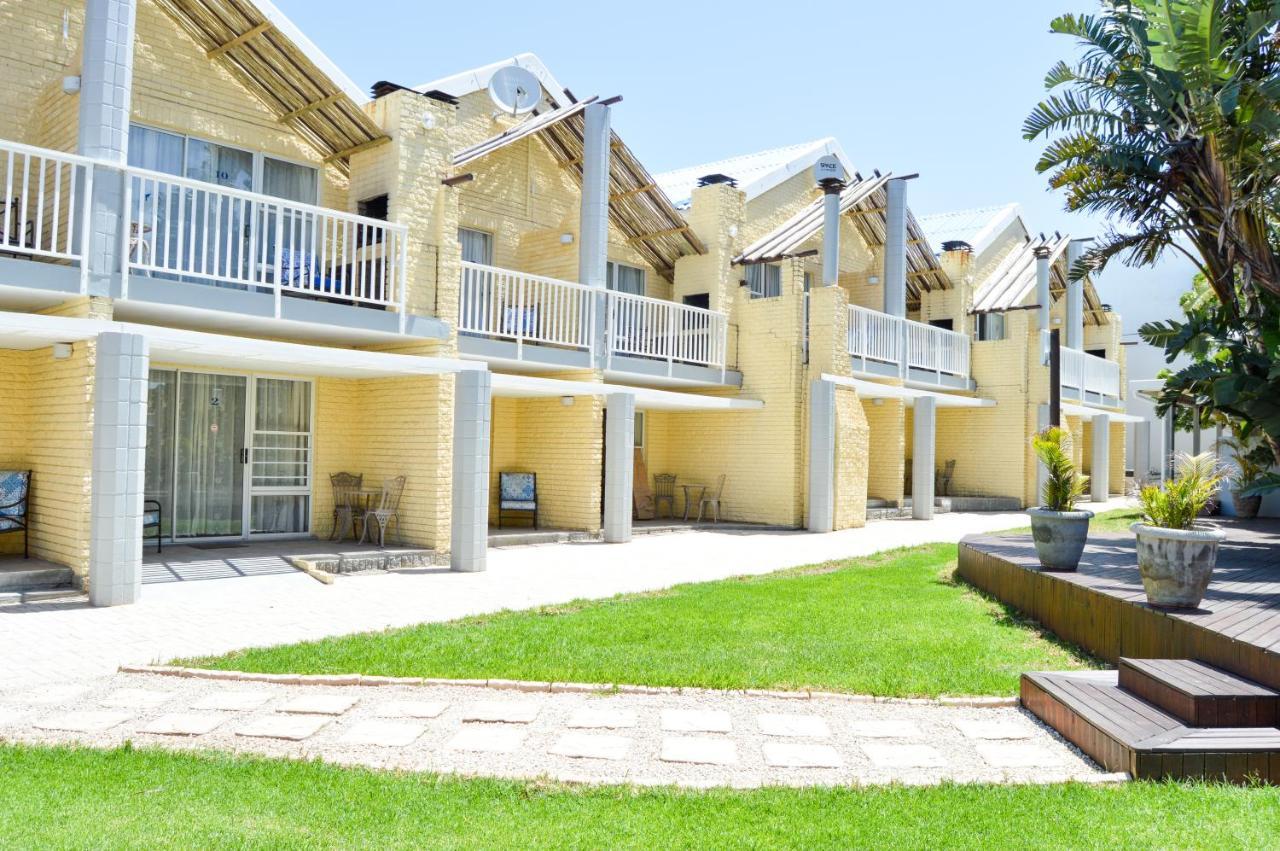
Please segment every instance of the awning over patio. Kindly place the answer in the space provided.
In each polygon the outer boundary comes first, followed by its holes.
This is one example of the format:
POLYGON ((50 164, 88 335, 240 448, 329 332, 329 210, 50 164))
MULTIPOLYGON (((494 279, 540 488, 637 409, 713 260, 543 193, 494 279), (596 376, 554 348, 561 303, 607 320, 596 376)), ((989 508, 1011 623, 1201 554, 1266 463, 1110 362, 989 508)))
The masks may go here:
POLYGON ((918 398, 933 398, 939 408, 949 407, 956 408, 983 408, 996 406, 995 400, 944 393, 896 385, 883 384, 871 381, 823 373, 822 379, 841 386, 849 387, 856 390, 862 399, 876 399, 881 398, 902 399, 907 406, 912 406, 918 398))
POLYGON ((1067 415, 1078 417, 1084 419, 1091 419, 1098 416, 1107 416, 1112 423, 1140 423, 1146 420, 1142 417, 1136 416, 1124 413, 1103 409, 1063 403, 1062 412, 1067 415))
POLYGON ((608 396, 615 394, 629 394, 634 396, 636 408, 640 410, 671 411, 750 411, 763 409, 763 401, 686 393, 627 385, 611 384, 495 373, 493 377, 493 396, 498 397, 533 398, 538 397, 608 396))
POLYGON ((366 351, 247 338, 132 323, 18 313, 0 313, 0 348, 32 350, 60 343, 73 343, 89 340, 104 332, 139 334, 147 338, 153 360, 172 364, 346 378, 370 378, 415 375, 445 374, 486 369, 483 364, 455 359, 366 351))

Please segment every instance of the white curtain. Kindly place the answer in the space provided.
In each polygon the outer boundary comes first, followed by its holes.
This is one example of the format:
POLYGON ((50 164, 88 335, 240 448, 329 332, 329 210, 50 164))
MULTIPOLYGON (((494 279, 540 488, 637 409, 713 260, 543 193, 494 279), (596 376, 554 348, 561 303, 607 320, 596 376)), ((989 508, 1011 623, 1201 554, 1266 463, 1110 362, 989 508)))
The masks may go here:
POLYGON ((255 417, 253 443, 252 488, 293 489, 296 493, 254 494, 252 501, 251 532, 259 533, 306 532, 309 527, 309 503, 311 431, 311 385, 307 382, 282 379, 257 378, 255 382, 255 417))
POLYGON ((463 261, 487 265, 492 265, 493 261, 492 242, 492 235, 486 232, 464 228, 459 228, 458 233, 458 238, 461 245, 461 255, 463 261))
POLYGON ((177 420, 177 464, 175 474, 175 535, 195 537, 242 534, 243 526, 243 483, 244 467, 240 457, 245 441, 246 378, 242 376, 184 373, 179 374, 179 408, 177 420))
POLYGON ((144 494, 146 499, 155 499, 161 504, 163 525, 160 533, 166 537, 172 534, 174 502, 173 496, 175 431, 177 408, 177 373, 169 370, 151 370, 149 378, 144 494))
POLYGON ((746 267, 746 278, 751 298, 761 298, 778 297, 781 293, 781 267, 769 264, 751 264, 746 267))
POLYGON ((645 295, 645 269, 609 262, 607 266, 607 288, 616 291, 641 296, 645 295))

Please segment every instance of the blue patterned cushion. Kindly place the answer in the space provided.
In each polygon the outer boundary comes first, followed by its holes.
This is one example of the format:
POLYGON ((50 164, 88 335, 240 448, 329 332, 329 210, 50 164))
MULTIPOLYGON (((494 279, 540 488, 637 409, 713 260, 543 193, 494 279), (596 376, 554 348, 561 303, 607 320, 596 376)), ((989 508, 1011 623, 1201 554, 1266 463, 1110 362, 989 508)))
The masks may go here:
POLYGON ((535 475, 530 473, 500 473, 500 498, 504 503, 511 500, 532 502, 535 498, 535 475))
POLYGON ((24 501, 27 495, 29 483, 29 471, 0 471, 0 516, 19 517, 26 516, 24 501))
POLYGON ((0 532, 9 531, 24 528, 18 521, 10 519, 6 519, 0 515, 0 532))
POLYGON ((500 508, 511 510, 523 510, 532 511, 536 510, 536 502, 532 501, 508 500, 502 500, 500 508))
POLYGON ((144 511, 142 516, 143 520, 142 521, 144 526, 155 526, 159 524, 159 511, 144 511))

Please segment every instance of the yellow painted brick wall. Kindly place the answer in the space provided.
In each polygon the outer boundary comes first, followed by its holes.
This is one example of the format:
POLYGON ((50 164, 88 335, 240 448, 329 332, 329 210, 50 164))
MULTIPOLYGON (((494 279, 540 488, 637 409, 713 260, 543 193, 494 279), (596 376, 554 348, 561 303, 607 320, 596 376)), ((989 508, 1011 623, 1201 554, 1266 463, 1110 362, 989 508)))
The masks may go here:
POLYGON ((908 443, 910 437, 907 419, 909 412, 902 401, 897 399, 867 400, 862 403, 869 430, 868 450, 869 454, 867 491, 868 497, 882 499, 894 504, 901 504, 904 494, 905 462, 909 452, 908 443))
POLYGON ((5 82, 0 88, 0 138, 32 144, 41 144, 40 136, 42 121, 40 113, 46 89, 60 88, 62 76, 78 72, 78 35, 83 17, 83 3, 57 3, 46 0, 7 0, 0 4, 0 76, 5 82), (64 39, 62 34, 64 11, 68 16, 73 38, 64 39))
POLYGON ((1110 428, 1110 435, 1109 454, 1110 458, 1109 479, 1109 493, 1116 495, 1123 495, 1126 491, 1126 447, 1125 440, 1127 429, 1124 423, 1111 423, 1110 428))
POLYGON ((869 468, 873 461, 873 455, 868 451, 871 430, 868 424, 864 406, 852 388, 836 387, 836 481, 833 529, 864 527, 866 520, 866 506, 869 493, 869 468))
MULTIPOLYGON (((516 443, 516 465, 518 469, 536 472, 540 524, 550 527, 595 532, 601 528, 601 482, 603 459, 604 404, 599 396, 579 396, 570 407, 563 406, 559 397, 518 399, 519 427, 516 443)), ((497 490, 497 473, 495 469, 491 489, 497 490)))

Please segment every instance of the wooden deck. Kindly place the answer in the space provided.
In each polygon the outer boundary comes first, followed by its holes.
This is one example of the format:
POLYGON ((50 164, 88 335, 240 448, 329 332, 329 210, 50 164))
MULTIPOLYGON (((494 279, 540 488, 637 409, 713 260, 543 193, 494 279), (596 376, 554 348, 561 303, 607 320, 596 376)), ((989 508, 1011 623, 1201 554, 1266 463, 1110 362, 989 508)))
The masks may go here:
POLYGON ((1030 535, 1005 537, 978 536, 965 539, 959 546, 959 573, 964 579, 1043 624, 1060 637, 1113 664, 1122 656, 1143 659, 1195 659, 1280 690, 1280 521, 1223 524, 1229 535, 1220 552, 1218 565, 1200 609, 1187 611, 1158 610, 1148 606, 1136 564, 1135 546, 1131 535, 1092 535, 1077 572, 1041 572, 1030 535))

